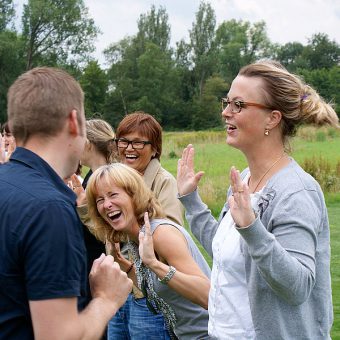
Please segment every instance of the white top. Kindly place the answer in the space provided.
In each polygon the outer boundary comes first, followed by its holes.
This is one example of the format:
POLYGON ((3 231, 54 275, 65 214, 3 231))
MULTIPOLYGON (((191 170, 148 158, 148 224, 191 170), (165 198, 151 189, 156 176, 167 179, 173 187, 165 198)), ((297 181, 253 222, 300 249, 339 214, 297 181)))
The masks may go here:
MULTIPOLYGON (((211 286, 209 294, 209 317, 208 332, 211 337, 217 339, 235 339, 239 340, 248 339, 255 339, 255 333, 251 315, 245 271, 245 260, 240 247, 240 234, 235 228, 235 224, 232 218, 229 210, 222 220, 214 237, 212 245, 213 257, 213 266, 211 276, 211 286)), ((251 194, 252 207, 255 207, 261 192, 251 194)), ((244 181, 249 180, 246 177, 244 181)))

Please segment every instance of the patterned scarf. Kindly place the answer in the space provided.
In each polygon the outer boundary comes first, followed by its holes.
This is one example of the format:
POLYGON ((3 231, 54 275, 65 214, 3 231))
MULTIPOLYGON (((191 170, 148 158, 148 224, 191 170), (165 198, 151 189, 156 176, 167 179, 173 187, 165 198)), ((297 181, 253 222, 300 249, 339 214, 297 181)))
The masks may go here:
POLYGON ((173 332, 175 325, 176 321, 176 317, 172 307, 168 304, 160 297, 157 294, 154 290, 152 277, 150 269, 145 266, 142 261, 139 255, 138 245, 134 242, 128 240, 127 245, 127 250, 131 253, 134 264, 136 269, 136 273, 138 288, 141 289, 147 300, 149 309, 154 310, 156 314, 161 313, 164 317, 166 324, 167 328, 172 339, 177 339, 173 332))

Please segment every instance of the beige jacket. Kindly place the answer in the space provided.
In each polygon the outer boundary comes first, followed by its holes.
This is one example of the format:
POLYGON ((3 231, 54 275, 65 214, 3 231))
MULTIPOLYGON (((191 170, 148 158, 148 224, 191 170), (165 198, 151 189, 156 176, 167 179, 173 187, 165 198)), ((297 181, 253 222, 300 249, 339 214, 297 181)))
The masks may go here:
POLYGON ((173 175, 163 168, 161 166, 160 162, 156 159, 152 159, 148 165, 145 171, 144 175, 144 179, 146 184, 153 192, 161 205, 167 218, 171 219, 173 221, 182 226, 183 224, 183 217, 184 209, 181 203, 177 198, 177 184, 176 180, 173 175))

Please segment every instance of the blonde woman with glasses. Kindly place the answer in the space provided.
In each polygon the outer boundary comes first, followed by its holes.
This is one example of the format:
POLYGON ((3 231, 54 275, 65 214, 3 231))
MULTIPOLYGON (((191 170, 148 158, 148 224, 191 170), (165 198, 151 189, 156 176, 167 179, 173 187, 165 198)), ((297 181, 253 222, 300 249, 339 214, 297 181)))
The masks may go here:
POLYGON ((330 105, 323 101, 313 88, 307 85, 297 76, 289 72, 276 62, 261 61, 242 68, 233 82, 223 103, 222 116, 226 125, 228 145, 241 151, 247 158, 248 168, 241 173, 233 166, 230 171, 230 185, 226 203, 217 222, 213 217, 207 207, 199 198, 197 187, 204 172, 194 172, 194 150, 191 144, 185 149, 178 165, 178 190, 192 231, 213 258, 213 265, 209 298, 209 335, 217 339, 330 339, 330 330, 333 321, 330 270, 330 240, 328 216, 323 194, 318 183, 287 154, 289 137, 293 136, 298 126, 302 124, 328 125, 339 128, 338 117, 330 105))

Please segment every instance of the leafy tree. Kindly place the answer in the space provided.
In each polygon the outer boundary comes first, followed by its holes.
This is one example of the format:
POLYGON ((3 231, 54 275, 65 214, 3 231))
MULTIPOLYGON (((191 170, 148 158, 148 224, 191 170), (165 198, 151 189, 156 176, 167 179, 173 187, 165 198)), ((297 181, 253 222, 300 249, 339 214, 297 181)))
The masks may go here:
POLYGON ((126 38, 110 46, 104 53, 106 59, 111 65, 108 71, 109 82, 111 90, 108 95, 107 106, 109 113, 109 120, 113 126, 116 124, 123 114, 137 110, 142 110, 154 115, 161 122, 166 117, 174 101, 174 93, 178 87, 179 82, 176 79, 176 74, 172 57, 172 52, 169 47, 170 37, 170 27, 168 23, 168 16, 164 8, 157 10, 153 5, 147 14, 142 14, 138 21, 138 32, 135 36, 126 38))
POLYGON ((23 71, 25 67, 22 55, 23 48, 23 44, 21 38, 13 31, 5 30, 0 32, 0 122, 3 122, 7 120, 7 91, 10 86, 14 81, 23 71))
POLYGON ((330 102, 334 104, 335 110, 339 116, 340 110, 340 66, 334 66, 330 69, 318 69, 312 70, 304 69, 299 70, 305 81, 314 87, 318 92, 325 100, 330 102))
POLYGON ((0 32, 6 30, 4 29, 8 29, 9 25, 13 22, 15 16, 15 12, 14 7, 13 0, 1 0, 0 5, 0 32))
POLYGON ((29 0, 24 6, 22 21, 23 25, 23 36, 26 43, 26 68, 29 69, 38 64, 43 63, 49 65, 57 65, 59 62, 64 63, 70 59, 75 59, 79 62, 86 61, 89 57, 89 53, 94 50, 93 41, 99 32, 93 21, 89 16, 83 0, 29 0))
POLYGON ((221 23, 217 29, 215 42, 218 53, 218 61, 219 73, 230 82, 237 74, 240 68, 258 59, 270 56, 270 52, 271 45, 266 32, 266 26, 263 21, 252 24, 247 21, 236 21, 235 19, 221 23))
POLYGON ((298 68, 304 68, 306 65, 306 63, 302 56, 305 47, 301 43, 297 42, 290 42, 280 46, 278 46, 273 57, 277 60, 289 70, 294 71, 298 68))
MULTIPOLYGON (((153 114, 161 123, 163 120, 163 116, 167 116, 172 105, 173 101, 176 97, 176 89, 178 86, 178 82, 176 78, 176 74, 173 72, 174 64, 169 55, 165 53, 157 46, 155 44, 149 43, 146 47, 146 51, 138 60, 138 75, 139 73, 138 84, 139 92, 142 97, 146 97, 151 105, 147 105, 150 107, 145 107, 144 110, 148 109, 150 114, 153 114)), ((137 107, 134 109, 143 109, 143 107, 137 107)))
POLYGON ((112 126, 116 126, 124 115, 132 111, 131 103, 140 97, 139 90, 140 90, 137 85, 139 75, 137 61, 140 55, 137 46, 135 37, 128 37, 108 47, 104 52, 106 60, 111 65, 107 71, 109 86, 109 90, 106 103, 106 109, 105 118, 112 126))
POLYGON ((202 1, 196 14, 196 21, 192 24, 192 28, 190 32, 190 40, 192 51, 192 59, 194 66, 194 73, 196 82, 198 86, 198 91, 199 97, 201 97, 205 80, 213 73, 216 64, 214 43, 216 20, 215 13, 210 4, 202 1))
POLYGON ((141 48, 141 53, 143 53, 145 49, 145 42, 151 42, 158 46, 164 52, 169 51, 170 37, 170 33, 171 29, 168 20, 168 15, 165 8, 161 6, 158 10, 152 4, 150 12, 141 15, 137 23, 138 25, 138 32, 136 40, 141 48))
POLYGON ((85 94, 85 108, 86 116, 90 117, 96 113, 103 113, 104 108, 105 106, 106 94, 108 87, 108 82, 107 77, 105 73, 100 67, 97 61, 90 61, 84 70, 79 80, 85 94))
POLYGON ((329 94, 327 97, 332 102, 339 117, 340 119, 340 66, 336 65, 338 66, 333 66, 329 71, 329 81, 330 85, 329 94))
POLYGON ((194 101, 194 105, 198 111, 193 117, 192 128, 202 130, 216 127, 221 126, 221 104, 220 100, 226 94, 226 90, 229 86, 219 75, 214 75, 207 79, 204 89, 203 94, 200 98, 196 97, 194 101))
POLYGON ((190 61, 191 48, 190 44, 188 44, 183 40, 182 40, 176 44, 175 61, 175 66, 179 81, 179 96, 184 102, 191 101, 193 97, 197 91, 195 91, 195 76, 193 70, 192 72, 193 66, 191 59, 190 61))
POLYGON ((339 64, 340 60, 340 45, 335 42, 330 40, 327 34, 318 33, 318 34, 313 35, 308 44, 303 51, 302 56, 306 61, 307 67, 312 70, 314 69, 331 68, 334 66, 339 64))
POLYGON ((22 61, 22 41, 14 29, 14 24, 15 12, 14 5, 12 0, 2 0, 0 3, 0 122, 3 122, 7 120, 7 114, 6 110, 7 104, 7 92, 10 85, 24 69, 22 61))
POLYGON ((192 62, 190 59, 191 49, 191 45, 187 43, 182 39, 180 41, 176 43, 175 58, 176 67, 177 66, 183 68, 189 69, 192 68, 192 62))

